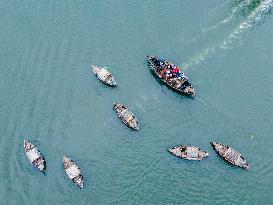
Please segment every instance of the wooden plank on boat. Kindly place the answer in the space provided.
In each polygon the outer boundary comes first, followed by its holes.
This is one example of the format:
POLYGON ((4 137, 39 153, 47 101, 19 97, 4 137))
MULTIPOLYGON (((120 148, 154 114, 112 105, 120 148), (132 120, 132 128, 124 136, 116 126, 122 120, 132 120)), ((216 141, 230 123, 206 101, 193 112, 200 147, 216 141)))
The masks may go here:
POLYGON ((246 160, 245 159, 239 152, 228 146, 220 143, 215 142, 211 142, 211 144, 216 151, 222 158, 228 162, 233 165, 244 169, 248 169, 250 167, 246 160))
POLYGON ((149 64, 150 69, 153 74, 165 84, 176 91, 192 97, 196 95, 196 91, 195 90, 192 86, 187 77, 182 71, 181 73, 181 69, 177 67, 173 64, 163 59, 158 58, 153 56, 147 56, 147 60, 149 64))
POLYGON ((67 176, 68 174, 69 179, 73 181, 76 185, 82 189, 83 187, 83 176, 79 167, 72 159, 67 156, 63 156, 64 169, 65 169, 67 176))
POLYGON ((180 158, 186 159, 189 160, 202 160, 208 156, 210 154, 201 149, 195 146, 181 145, 180 145, 169 149, 168 151, 172 154, 180 158))
POLYGON ((35 145, 31 144, 29 141, 25 140, 24 141, 24 147, 25 153, 29 161, 32 165, 34 167, 43 172, 45 172, 46 168, 46 162, 43 156, 35 145))
POLYGON ((117 83, 116 82, 113 76, 107 69, 108 68, 103 67, 99 67, 99 66, 92 65, 92 69, 93 73, 97 76, 97 78, 105 84, 111 86, 115 87, 117 83))
POLYGON ((130 128, 134 129, 135 130, 139 130, 139 124, 137 119, 134 115, 128 108, 123 105, 119 103, 114 103, 114 109, 115 109, 118 116, 122 121, 122 122, 130 128))

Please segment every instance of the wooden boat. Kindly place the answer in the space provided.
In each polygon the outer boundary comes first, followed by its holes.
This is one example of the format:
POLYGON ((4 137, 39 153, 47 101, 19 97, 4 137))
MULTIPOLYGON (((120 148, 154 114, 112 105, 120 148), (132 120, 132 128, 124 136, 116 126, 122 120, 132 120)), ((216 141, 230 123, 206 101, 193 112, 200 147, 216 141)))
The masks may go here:
POLYGON ((79 166, 71 159, 67 156, 63 156, 63 158, 64 168, 70 180, 71 180, 78 186, 82 189, 83 187, 83 175, 81 173, 79 166))
POLYGON ((108 71, 106 67, 101 67, 93 65, 92 66, 93 73, 97 76, 97 78, 105 84, 111 86, 116 86, 116 82, 112 74, 108 71))
POLYGON ((147 56, 147 61, 148 61, 151 72, 154 74, 163 82, 168 86, 180 93, 191 96, 195 96, 196 94, 195 90, 194 89, 188 79, 186 75, 182 72, 180 72, 180 68, 177 67, 173 64, 165 60, 163 60, 153 56, 147 56))
POLYGON ((211 142, 211 144, 218 154, 224 159, 231 164, 242 168, 244 169, 248 169, 250 167, 248 163, 246 161, 244 157, 238 152, 226 145, 215 142, 211 142))
POLYGON ((139 124, 137 119, 131 111, 123 105, 119 103, 115 103, 114 105, 114 109, 115 109, 118 116, 122 121, 122 122, 130 128, 131 128, 135 130, 139 130, 139 124))
POLYGON ((172 148, 171 147, 168 151, 172 154, 180 158, 186 159, 189 160, 201 160, 209 156, 209 153, 208 153, 203 150, 199 148, 194 146, 180 145, 181 146, 176 146, 172 148))
POLYGON ((43 156, 39 151, 36 146, 32 144, 28 141, 24 140, 24 147, 25 153, 28 159, 33 166, 44 173, 46 169, 46 162, 43 156))

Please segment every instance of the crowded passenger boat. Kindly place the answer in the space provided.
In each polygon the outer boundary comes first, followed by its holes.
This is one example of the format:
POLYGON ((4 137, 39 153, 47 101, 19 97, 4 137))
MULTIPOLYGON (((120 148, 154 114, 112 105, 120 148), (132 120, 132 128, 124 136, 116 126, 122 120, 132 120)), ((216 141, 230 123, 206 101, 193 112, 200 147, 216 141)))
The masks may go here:
POLYGON ((190 96, 193 96, 197 94, 189 81, 188 77, 182 72, 180 68, 169 62, 163 59, 158 58, 153 56, 147 56, 147 60, 149 64, 151 71, 158 77, 166 84, 178 92, 180 92, 190 96))
POLYGON ((118 116, 122 121, 122 122, 130 128, 131 128, 135 130, 139 130, 139 124, 137 119, 131 111, 123 105, 119 103, 115 103, 114 105, 114 109, 115 109, 118 116))
POLYGON ((45 172, 46 168, 46 162, 43 156, 35 145, 32 144, 28 141, 24 140, 24 147, 25 153, 28 159, 32 165, 34 167, 43 172, 45 172))
POLYGON ((117 83, 116 82, 112 74, 108 71, 106 67, 101 67, 93 65, 92 64, 92 69, 94 74, 96 75, 98 79, 107 85, 112 86, 116 86, 117 83))
POLYGON ((199 148, 194 146, 180 145, 181 146, 176 146, 172 148, 171 147, 168 151, 172 154, 180 158, 186 159, 189 160, 201 160, 209 156, 209 153, 208 153, 203 150, 199 148))
POLYGON ((215 142, 211 142, 211 144, 218 154, 224 159, 228 162, 232 164, 233 165, 240 167, 244 169, 248 169, 250 167, 248 163, 247 163, 245 159, 241 154, 230 147, 226 145, 219 143, 215 142))
POLYGON ((72 159, 67 156, 63 156, 64 169, 65 169, 67 176, 68 174, 69 179, 73 181, 76 185, 82 189, 83 187, 83 176, 79 167, 72 159))

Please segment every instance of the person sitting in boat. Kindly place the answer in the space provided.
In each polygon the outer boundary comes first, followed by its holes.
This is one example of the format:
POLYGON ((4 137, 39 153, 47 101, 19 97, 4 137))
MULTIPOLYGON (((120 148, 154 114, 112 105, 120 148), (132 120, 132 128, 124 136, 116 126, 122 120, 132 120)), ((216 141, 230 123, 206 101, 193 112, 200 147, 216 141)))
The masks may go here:
POLYGON ((167 69, 165 68, 163 68, 160 73, 162 75, 158 75, 161 77, 159 78, 164 78, 167 72, 167 69))
POLYGON ((167 70, 166 73, 166 77, 168 78, 172 77, 171 71, 169 70, 167 70))
POLYGON ((168 64, 168 69, 173 70, 175 66, 172 64, 168 64))
POLYGON ((165 63, 163 59, 159 59, 159 66, 161 66, 165 65, 165 63))
POLYGON ((182 157, 186 157, 187 155, 187 148, 186 147, 182 147, 181 150, 181 155, 182 157))
POLYGON ((159 60, 155 58, 152 60, 156 66, 160 66, 160 60, 159 60))
POLYGON ((180 77, 186 79, 188 82, 188 77, 183 73, 182 72, 180 76, 182 76, 180 77))

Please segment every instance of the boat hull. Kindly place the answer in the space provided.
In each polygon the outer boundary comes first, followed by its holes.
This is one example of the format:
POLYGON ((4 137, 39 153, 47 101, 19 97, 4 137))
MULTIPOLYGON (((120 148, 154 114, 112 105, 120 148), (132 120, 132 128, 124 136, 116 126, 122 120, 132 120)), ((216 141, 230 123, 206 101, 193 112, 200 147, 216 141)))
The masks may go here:
MULTIPOLYGON (((187 96, 194 97, 196 94, 195 90, 192 87, 188 80, 185 80, 184 83, 181 84, 181 86, 186 86, 182 89, 179 89, 169 83, 168 83, 166 79, 162 78, 162 76, 160 76, 156 70, 158 69, 158 65, 157 67, 152 61, 151 58, 153 58, 158 59, 158 58, 151 56, 147 56, 147 60, 149 65, 150 70, 155 77, 162 83, 164 84, 169 88, 179 93, 187 96), (186 85, 187 84, 189 85, 186 85)), ((167 63, 166 64, 172 64, 166 61, 163 61, 167 63)))
POLYGON ((66 173, 71 181, 75 184, 80 188, 82 189, 83 187, 83 176, 79 167, 72 159, 67 156, 63 156, 64 170, 65 168, 66 173))
POLYGON ((184 145, 180 145, 169 149, 168 150, 171 154, 177 157, 188 160, 199 161, 204 159, 209 156, 209 153, 208 153, 201 149, 197 147, 193 146, 184 145))
POLYGON ((98 66, 92 65, 92 70, 93 72, 100 81, 107 85, 112 87, 116 87, 117 84, 112 74, 105 68, 100 67, 98 66))
POLYGON ((139 124, 137 119, 131 111, 123 105, 119 103, 114 103, 113 109, 114 108, 116 112, 116 113, 123 123, 128 127, 134 130, 139 130, 139 124))
POLYGON ((226 145, 219 143, 215 142, 211 142, 211 144, 214 149, 220 157, 221 157, 227 162, 232 165, 245 169, 247 169, 250 167, 246 160, 244 158, 240 153, 226 145))
POLYGON ((43 155, 40 152, 36 146, 32 144, 28 141, 24 140, 24 147, 25 153, 29 161, 32 165, 32 166, 36 168, 40 171, 44 173, 46 169, 46 162, 43 155))

